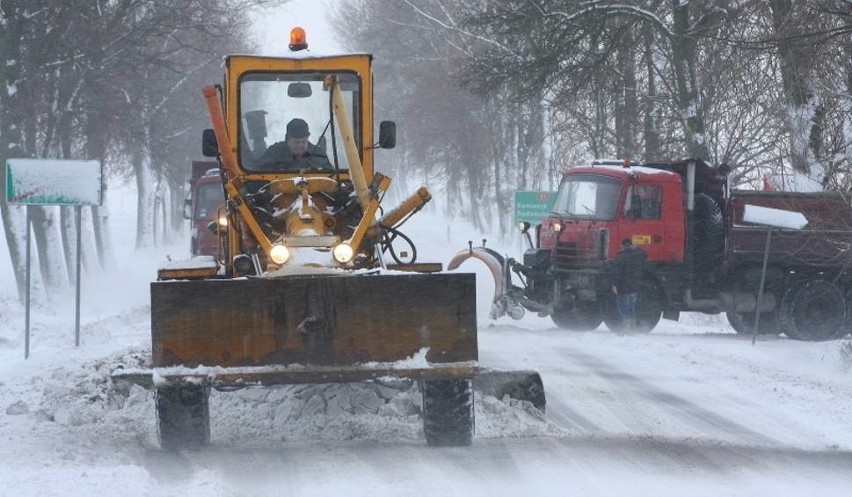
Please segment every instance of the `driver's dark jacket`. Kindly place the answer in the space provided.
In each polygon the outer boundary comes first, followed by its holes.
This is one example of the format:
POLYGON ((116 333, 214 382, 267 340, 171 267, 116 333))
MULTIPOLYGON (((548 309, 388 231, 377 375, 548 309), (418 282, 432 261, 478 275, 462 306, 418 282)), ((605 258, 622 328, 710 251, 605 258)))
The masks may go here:
POLYGON ((305 154, 297 158, 292 155, 285 141, 272 144, 264 153, 255 165, 255 169, 267 171, 291 171, 296 172, 301 170, 312 171, 333 171, 333 167, 329 161, 327 156, 315 145, 309 144, 305 154))
POLYGON ((640 289, 640 284, 642 277, 644 263, 647 257, 646 252, 637 246, 622 250, 612 262, 610 266, 610 274, 612 285, 616 286, 619 294, 637 293, 640 289))

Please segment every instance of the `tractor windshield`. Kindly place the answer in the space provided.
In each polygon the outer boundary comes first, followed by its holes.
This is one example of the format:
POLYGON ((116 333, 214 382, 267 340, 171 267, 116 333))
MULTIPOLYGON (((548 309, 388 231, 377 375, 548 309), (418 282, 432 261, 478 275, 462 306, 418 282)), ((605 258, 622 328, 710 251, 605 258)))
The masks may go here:
POLYGON ((554 207, 554 212, 565 217, 602 221, 614 219, 617 209, 622 187, 621 181, 611 177, 582 174, 564 176, 560 185, 554 207))
POLYGON ((338 77, 357 148, 361 151, 360 108, 361 81, 355 73, 281 73, 263 72, 247 74, 241 78, 239 90, 239 111, 241 118, 239 133, 239 157, 243 168, 251 172, 334 171, 335 160, 340 169, 349 169, 337 116, 332 116, 330 90, 325 82, 327 77, 333 75, 338 77))

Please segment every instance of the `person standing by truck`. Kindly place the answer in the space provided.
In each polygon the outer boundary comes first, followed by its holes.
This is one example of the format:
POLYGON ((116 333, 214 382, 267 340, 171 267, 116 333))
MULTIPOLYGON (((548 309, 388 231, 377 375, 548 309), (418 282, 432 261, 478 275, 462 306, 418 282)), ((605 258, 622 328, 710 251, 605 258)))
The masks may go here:
POLYGON ((630 239, 623 239, 622 244, 623 249, 612 262, 611 269, 612 292, 616 295, 618 312, 622 319, 625 331, 630 332, 637 326, 637 316, 636 309, 642 277, 644 263, 647 258, 647 253, 642 249, 634 245, 630 239))

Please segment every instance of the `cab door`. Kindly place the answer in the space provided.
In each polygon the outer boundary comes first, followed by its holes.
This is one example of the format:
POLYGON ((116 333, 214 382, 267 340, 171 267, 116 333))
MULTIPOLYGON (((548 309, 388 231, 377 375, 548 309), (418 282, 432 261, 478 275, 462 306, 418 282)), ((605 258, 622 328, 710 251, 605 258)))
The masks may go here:
POLYGON ((668 261, 672 256, 666 248, 666 214, 663 209, 664 201, 664 189, 662 184, 656 183, 634 183, 628 187, 623 206, 622 217, 624 221, 621 225, 621 239, 630 238, 633 244, 642 248, 648 255, 648 261, 668 261))

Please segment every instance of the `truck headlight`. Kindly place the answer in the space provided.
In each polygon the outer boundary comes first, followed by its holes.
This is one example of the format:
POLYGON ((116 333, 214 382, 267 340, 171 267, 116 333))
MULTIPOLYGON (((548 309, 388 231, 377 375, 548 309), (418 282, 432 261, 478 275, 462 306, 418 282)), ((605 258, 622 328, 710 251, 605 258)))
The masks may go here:
POLYGON ((344 242, 339 244, 334 247, 333 252, 333 257, 337 262, 342 264, 351 261, 354 255, 354 250, 349 244, 344 242))
POLYGON ((277 244, 273 245, 269 253, 270 260, 276 264, 281 265, 287 262, 290 256, 290 251, 285 245, 277 244))
POLYGON ((226 215, 222 215, 218 217, 218 223, 220 228, 226 228, 228 225, 228 218, 226 215))

